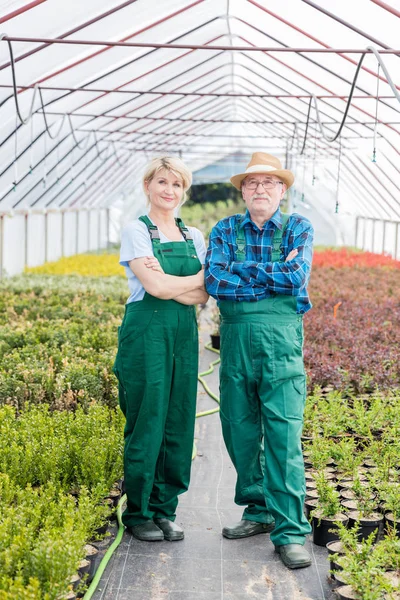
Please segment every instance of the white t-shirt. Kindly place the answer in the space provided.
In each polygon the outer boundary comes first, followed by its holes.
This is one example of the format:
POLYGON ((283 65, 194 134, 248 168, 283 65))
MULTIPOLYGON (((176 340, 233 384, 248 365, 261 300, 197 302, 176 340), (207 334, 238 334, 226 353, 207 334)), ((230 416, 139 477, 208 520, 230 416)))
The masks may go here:
MULTIPOLYGON (((145 290, 140 281, 133 273, 129 266, 129 261, 138 258, 154 255, 151 239, 146 224, 137 219, 128 224, 123 230, 121 235, 120 264, 125 267, 130 293, 127 303, 143 300, 145 294, 145 290)), ((192 237, 201 264, 204 265, 206 252, 206 248, 203 235, 197 228, 191 227, 187 227, 192 237)), ((167 243, 171 241, 159 229, 160 239, 160 243, 167 243)), ((182 235, 182 242, 184 240, 182 235)))

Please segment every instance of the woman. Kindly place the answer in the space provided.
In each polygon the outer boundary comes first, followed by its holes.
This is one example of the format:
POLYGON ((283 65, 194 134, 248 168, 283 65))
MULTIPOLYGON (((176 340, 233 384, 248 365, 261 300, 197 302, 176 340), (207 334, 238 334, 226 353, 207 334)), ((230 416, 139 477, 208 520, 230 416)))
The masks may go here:
POLYGON ((178 158, 158 158, 151 162, 143 176, 143 186, 150 208, 148 216, 141 217, 127 226, 122 233, 120 264, 125 267, 131 292, 119 332, 118 352, 114 369, 119 381, 119 403, 126 417, 124 459, 125 486, 128 499, 123 521, 135 538, 147 541, 184 539, 184 532, 174 521, 179 495, 187 490, 189 483, 194 430, 198 366, 198 334, 194 304, 208 301, 208 295, 205 290, 203 268, 206 250, 202 233, 194 228, 186 228, 181 220, 174 217, 175 209, 183 203, 192 180, 191 173, 178 158))

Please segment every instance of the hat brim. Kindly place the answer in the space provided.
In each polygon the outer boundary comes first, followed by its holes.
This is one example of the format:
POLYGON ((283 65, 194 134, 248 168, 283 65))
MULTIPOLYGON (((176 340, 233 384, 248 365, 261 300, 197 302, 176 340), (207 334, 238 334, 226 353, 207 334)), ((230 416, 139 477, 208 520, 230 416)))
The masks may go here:
MULTIPOLYGON (((294 175, 290 170, 284 169, 277 169, 275 170, 271 170, 265 171, 265 174, 272 175, 276 176, 284 182, 288 190, 293 184, 295 179, 294 175)), ((234 187, 240 191, 242 182, 247 176, 255 174, 263 174, 263 171, 261 170, 253 173, 243 173, 232 176, 230 180, 234 187)))

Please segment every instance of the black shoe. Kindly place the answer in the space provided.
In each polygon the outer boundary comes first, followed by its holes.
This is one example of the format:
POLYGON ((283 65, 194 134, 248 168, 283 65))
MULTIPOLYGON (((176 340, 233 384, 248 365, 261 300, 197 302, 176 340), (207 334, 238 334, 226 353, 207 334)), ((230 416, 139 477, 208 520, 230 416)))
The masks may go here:
POLYGON ((223 536, 229 539, 238 539, 247 537, 263 533, 267 533, 272 531, 275 527, 275 523, 273 522, 269 524, 254 522, 256 521, 245 520, 241 520, 240 522, 234 525, 224 527, 222 531, 223 536))
POLYGON ((280 545, 282 546, 275 546, 275 549, 279 554, 282 561, 288 568, 293 569, 308 567, 312 564, 311 558, 308 552, 301 544, 294 544, 280 545))
POLYGON ((164 535, 162 531, 151 519, 145 522, 127 528, 133 536, 137 539, 144 541, 161 541, 164 539, 164 535))
POLYGON ((174 522, 168 519, 164 518, 155 518, 154 522, 162 531, 164 535, 164 539, 171 541, 176 541, 184 539, 184 532, 181 527, 180 527, 174 522))

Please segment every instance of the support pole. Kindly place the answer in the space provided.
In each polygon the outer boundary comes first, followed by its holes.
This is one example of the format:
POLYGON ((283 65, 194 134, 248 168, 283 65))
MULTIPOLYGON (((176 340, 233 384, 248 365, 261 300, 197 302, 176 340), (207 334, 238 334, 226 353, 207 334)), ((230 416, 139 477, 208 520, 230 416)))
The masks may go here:
POLYGON ((91 212, 93 211, 88 210, 87 215, 87 251, 89 252, 91 248, 90 242, 91 224, 91 212))
POLYGON ((385 249, 385 245, 386 227, 387 222, 385 219, 383 222, 383 228, 382 245, 382 254, 384 254, 385 249))
POLYGON ((367 220, 365 217, 364 220, 363 234, 362 243, 362 250, 365 250, 366 236, 366 228, 367 220))
POLYGON ((100 253, 101 245, 101 210, 100 208, 97 212, 98 217, 97 230, 97 245, 98 253, 100 253))
POLYGON ((375 227, 376 221, 377 220, 373 219, 372 224, 372 238, 371 251, 374 252, 375 240, 375 227))
POLYGON ((400 223, 398 221, 396 224, 395 241, 394 256, 395 260, 397 260, 398 252, 398 245, 399 227, 400 223))
POLYGON ((25 222, 24 241, 25 246, 24 251, 24 267, 26 268, 28 264, 28 213, 25 213, 25 222))
POLYGON ((4 216, 2 213, 0 216, 0 279, 4 278, 3 277, 3 258, 4 238, 4 216))
POLYGON ((110 210, 108 207, 106 210, 106 220, 107 238, 107 249, 109 248, 110 242, 110 210))
POLYGON ((48 262, 48 215, 47 210, 44 215, 44 263, 48 262))
POLYGON ((61 257, 64 257, 64 247, 65 229, 65 211, 61 211, 61 257))
POLYGON ((79 212, 77 209, 76 214, 76 231, 75 250, 75 254, 78 254, 79 242, 79 212))
POLYGON ((357 249, 358 239, 359 223, 360 217, 358 216, 356 216, 355 231, 355 246, 357 249))

